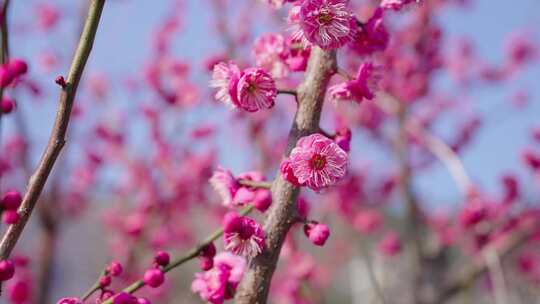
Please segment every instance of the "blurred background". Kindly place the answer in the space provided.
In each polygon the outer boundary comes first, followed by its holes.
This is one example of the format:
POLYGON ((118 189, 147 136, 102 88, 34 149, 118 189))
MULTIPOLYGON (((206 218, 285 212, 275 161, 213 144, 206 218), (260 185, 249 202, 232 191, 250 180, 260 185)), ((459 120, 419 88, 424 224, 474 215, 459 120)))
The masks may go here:
MULTIPOLYGON (((269 32, 289 33, 286 22, 287 9, 274 10, 260 0, 154 0, 109 0, 106 4, 94 46, 77 98, 66 146, 40 202, 44 210, 37 210, 16 249, 16 254, 29 260, 24 280, 35 295, 39 287, 40 265, 51 255, 47 272, 47 299, 34 299, 23 303, 53 303, 62 296, 79 296, 94 282, 105 265, 114 259, 132 265, 131 272, 113 286, 124 286, 147 266, 155 249, 167 249, 175 256, 218 227, 224 210, 219 208, 219 199, 205 182, 218 164, 236 173, 259 169, 270 181, 275 174, 295 105, 290 96, 279 97, 274 110, 250 116, 233 111, 215 101, 208 87, 212 62, 230 57, 245 65, 254 65, 251 47, 258 35, 269 32), (141 219, 140 213, 156 202, 175 205, 169 219, 159 216, 141 219), (52 232, 42 227, 51 218, 54 223, 52 232), (158 73, 160 88, 154 83, 158 73)), ((455 79, 463 67, 452 64, 466 44, 474 54, 471 65, 489 68, 504 62, 509 43, 514 35, 523 35, 538 42, 540 25, 540 2, 536 0, 466 0, 453 2, 438 10, 434 18, 444 33, 441 49, 446 65, 431 77, 431 92, 424 102, 453 104, 432 127, 432 131, 451 143, 464 125, 479 126, 459 153, 470 177, 482 191, 496 196, 501 193, 501 176, 510 173, 519 178, 525 199, 539 197, 539 177, 523 165, 522 152, 531 144, 531 132, 540 126, 540 66, 534 60, 506 81, 465 80, 465 84, 455 79)), ((2 172, 1 189, 23 189, 27 179, 24 167, 34 168, 47 141, 53 123, 59 91, 53 79, 67 72, 87 8, 87 1, 53 0, 12 1, 9 16, 11 56, 25 59, 31 68, 24 82, 8 93, 17 103, 16 111, 2 118, 2 160, 7 168, 2 172)), ((316 214, 331 225, 332 236, 327 246, 318 249, 305 243, 298 231, 295 235, 312 256, 312 263, 319 266, 314 284, 305 287, 312 298, 301 303, 365 303, 372 296, 366 265, 349 245, 359 234, 333 209, 339 196, 329 193, 318 196, 308 192, 306 196, 316 214)), ((445 166, 435 161, 415 174, 413 184, 424 208, 433 214, 453 214, 464 201, 445 166)), ((370 131, 354 128, 351 149, 351 168, 365 178, 367 188, 390 178, 395 172, 392 153, 370 131)), ((197 264, 192 263, 173 272, 162 291, 145 291, 155 303, 201 303, 189 289, 197 264)), ((398 293, 392 284, 399 282, 400 267, 394 268, 407 257, 386 258, 373 254, 373 263, 387 285, 389 298, 398 293)), ((390 223, 403 208, 394 194, 385 207, 390 223)), ((323 114, 323 126, 331 131, 335 122, 333 114, 323 114)), ((415 8, 392 15, 396 27, 415 8)), ((340 111, 333 104, 327 103, 328 112, 340 111)), ((358 10, 366 1, 351 1, 358 10)), ((292 86, 301 78, 295 76, 286 83, 292 86)), ((275 297, 272 303, 293 303, 275 297)))

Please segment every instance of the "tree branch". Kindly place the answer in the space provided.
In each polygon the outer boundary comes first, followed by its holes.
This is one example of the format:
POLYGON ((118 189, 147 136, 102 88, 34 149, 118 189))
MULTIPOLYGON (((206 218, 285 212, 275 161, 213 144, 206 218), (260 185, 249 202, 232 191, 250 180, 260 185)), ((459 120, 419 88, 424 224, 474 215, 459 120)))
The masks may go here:
MULTIPOLYGON (((202 250, 208 245, 216 240, 223 235, 223 228, 222 228, 215 231, 203 241, 180 257, 172 261, 170 264, 163 268, 163 272, 166 273, 195 258, 198 257, 202 250)), ((138 280, 127 287, 122 291, 124 292, 132 294, 146 285, 143 280, 138 280)), ((239 213, 243 216, 247 215, 254 209, 254 205, 248 205, 239 213)), ((102 303, 105 304, 113 304, 113 298, 112 298, 102 303)))
POLYGON ((67 84, 62 90, 54 126, 46 148, 36 170, 30 179, 29 184, 19 211, 20 217, 20 221, 16 224, 10 226, 4 235, 0 243, 0 260, 7 259, 15 246, 31 214, 42 191, 50 173, 65 143, 65 137, 76 92, 86 63, 91 51, 101 15, 106 0, 93 0, 89 10, 89 12, 68 76, 67 84))
MULTIPOLYGON (((251 261, 237 292, 235 299, 237 304, 261 304, 266 303, 271 281, 285 237, 290 228, 296 220, 296 201, 300 190, 283 179, 279 171, 272 188, 273 203, 268 211, 264 225, 264 229, 266 233, 266 249, 251 261)), ((298 88, 298 108, 288 139, 288 146, 284 156, 287 157, 299 138, 318 131, 321 113, 328 82, 337 69, 335 52, 324 51, 314 46, 310 57, 304 81, 298 88)))

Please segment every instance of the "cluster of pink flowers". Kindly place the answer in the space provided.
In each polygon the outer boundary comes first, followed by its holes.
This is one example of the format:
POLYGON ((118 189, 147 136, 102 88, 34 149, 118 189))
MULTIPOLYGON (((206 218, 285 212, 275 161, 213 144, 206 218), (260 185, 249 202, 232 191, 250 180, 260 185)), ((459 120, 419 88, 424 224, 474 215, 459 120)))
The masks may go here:
POLYGON ((249 187, 241 185, 239 181, 244 180, 258 182, 265 180, 264 176, 258 172, 249 172, 241 174, 236 178, 229 170, 219 167, 214 173, 210 179, 210 183, 219 195, 224 206, 231 208, 251 204, 261 211, 265 211, 270 205, 272 201, 270 190, 266 189, 249 187))
POLYGON ((334 100, 353 100, 359 103, 363 100, 372 100, 375 96, 375 92, 377 88, 380 76, 377 70, 381 68, 375 67, 371 62, 367 62, 360 65, 355 79, 350 80, 333 86, 329 88, 330 97, 334 100))
POLYGON ((317 191, 335 184, 344 177, 347 171, 348 155, 341 147, 332 140, 320 134, 316 133, 299 139, 295 147, 291 152, 289 158, 283 161, 281 167, 281 172, 286 180, 298 186, 306 186, 317 191))
POLYGON ((264 109, 268 109, 273 107, 277 93, 276 85, 274 80, 264 69, 258 68, 250 68, 240 71, 237 65, 231 62, 227 63, 222 62, 214 66, 212 78, 210 85, 218 90, 215 96, 217 100, 235 108, 240 108, 249 112, 255 112, 264 109))
POLYGON ((326 50, 339 48, 351 41, 358 27, 356 18, 347 8, 347 0, 301 0, 291 9, 289 17, 289 22, 295 26, 296 30, 293 36, 299 38, 303 41, 316 45, 326 50))
POLYGON ((203 300, 213 304, 221 304, 225 300, 233 298, 239 283, 243 276, 246 267, 246 263, 244 258, 228 252, 224 252, 215 256, 213 266, 211 269, 202 273, 196 273, 191 288, 193 292, 198 294, 203 300))
POLYGON ((269 33, 262 35, 254 41, 253 52, 256 59, 256 64, 260 67, 269 72, 273 77, 278 78, 286 77, 291 72, 304 71, 307 65, 307 61, 311 51, 310 47, 302 44, 298 39, 290 38, 285 38, 280 34, 269 33))

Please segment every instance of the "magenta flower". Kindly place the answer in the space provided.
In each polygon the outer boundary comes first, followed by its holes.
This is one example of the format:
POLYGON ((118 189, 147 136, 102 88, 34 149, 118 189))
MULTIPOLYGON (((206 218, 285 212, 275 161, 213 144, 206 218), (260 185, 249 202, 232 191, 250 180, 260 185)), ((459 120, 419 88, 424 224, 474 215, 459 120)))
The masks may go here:
POLYGON ((278 34, 269 33, 258 37, 254 43, 253 53, 256 58, 257 65, 270 73, 274 77, 279 78, 287 76, 289 71, 287 63, 285 61, 288 51, 288 46, 283 36, 278 34))
MULTIPOLYGON (((271 205, 272 201, 271 192, 267 189, 254 188, 243 186, 236 191, 233 201, 233 204, 237 206, 243 206, 249 204, 254 205, 259 211, 263 212, 271 205)), ((258 182, 266 180, 264 176, 259 172, 254 171, 241 174, 237 177, 240 179, 254 181, 258 182)))
POLYGON ((215 96, 216 99, 232 107, 238 107, 238 104, 234 102, 236 100, 231 97, 231 95, 236 93, 236 85, 240 76, 240 70, 237 65, 231 62, 227 63, 222 62, 215 65, 213 69, 212 79, 210 83, 210 86, 217 89, 215 96))
POLYGON ((289 156, 290 166, 294 175, 300 184, 304 184, 310 188, 316 191, 332 185, 336 183, 345 176, 347 169, 348 157, 347 153, 332 140, 320 134, 314 134, 300 138, 289 156))
POLYGON ((225 169, 221 167, 218 167, 212 176, 209 181, 212 186, 222 199, 222 203, 224 206, 231 207, 233 206, 233 198, 239 188, 239 185, 236 179, 229 170, 225 169))
POLYGON ((254 257, 261 253, 265 245, 265 233, 262 227, 255 221, 247 217, 243 217, 234 212, 230 212, 225 215, 223 223, 224 233, 225 249, 239 255, 246 257, 254 257))
POLYGON ((197 273, 191 287, 194 293, 198 293, 201 298, 206 301, 213 304, 221 304, 225 300, 233 297, 239 282, 242 278, 246 267, 244 258, 232 254, 228 252, 224 252, 217 255, 214 259, 214 267, 208 271, 201 273, 197 273))
POLYGON ((360 55, 370 55, 376 52, 383 51, 387 48, 389 40, 389 34, 384 24, 383 13, 383 9, 377 9, 372 16, 364 25, 361 30, 355 32, 354 40, 349 44, 351 49, 360 55))
POLYGON ((289 21, 298 25, 299 29, 295 32, 294 37, 302 37, 304 41, 317 45, 325 50, 336 49, 351 41, 357 26, 356 20, 352 13, 347 8, 347 0, 304 0, 299 3, 300 7, 294 7, 292 13, 289 17, 289 21))
POLYGON ((244 71, 237 84, 237 100, 239 107, 250 112, 255 112, 264 108, 270 108, 274 106, 274 102, 277 95, 276 85, 274 79, 266 72, 262 69, 258 68, 249 68, 244 71))
POLYGON ((368 62, 360 65, 355 79, 335 85, 329 88, 330 97, 334 100, 354 100, 360 103, 363 99, 371 100, 375 97, 374 92, 377 88, 380 79, 379 68, 374 66, 372 63, 368 62))

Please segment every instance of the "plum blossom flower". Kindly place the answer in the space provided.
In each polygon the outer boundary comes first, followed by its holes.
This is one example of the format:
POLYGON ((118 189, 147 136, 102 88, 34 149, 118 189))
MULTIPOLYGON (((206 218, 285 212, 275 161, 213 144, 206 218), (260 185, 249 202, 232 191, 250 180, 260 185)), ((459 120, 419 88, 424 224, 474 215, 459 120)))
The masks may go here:
POLYGON ((225 215, 223 223, 224 233, 225 249, 239 255, 247 257, 254 257, 261 253, 265 245, 265 233, 262 227, 255 221, 247 217, 241 216, 234 212, 230 212, 225 215))
POLYGON ((325 50, 336 49, 351 41, 354 33, 357 26, 355 17, 347 8, 347 0, 303 0, 293 8, 289 16, 289 22, 297 26, 297 29, 293 36, 302 38, 302 40, 318 46, 325 50))
POLYGON ((244 71, 237 84, 237 98, 239 106, 243 109, 250 112, 255 112, 264 108, 269 108, 273 107, 277 93, 276 85, 274 79, 266 72, 262 69, 258 68, 249 68, 244 71))
POLYGON ((390 257, 394 256, 401 252, 402 248, 402 244, 398 234, 397 234, 393 232, 388 232, 383 238, 378 245, 378 250, 383 254, 390 257))
POLYGON ((287 76, 288 72, 288 66, 285 61, 288 52, 286 40, 284 38, 281 34, 268 33, 258 37, 254 43, 253 53, 256 58, 257 65, 270 73, 274 77, 279 78, 287 76))
POLYGON ((377 88, 380 78, 379 73, 379 68, 374 66, 372 63, 368 62, 362 64, 359 68, 355 79, 335 85, 329 88, 330 97, 334 100, 354 100, 360 103, 363 99, 372 100, 375 96, 374 92, 377 88))
POLYGON ((224 252, 217 255, 214 259, 214 267, 207 272, 195 274, 195 278, 192 284, 191 288, 194 293, 198 293, 201 298, 206 301, 213 304, 221 304, 225 300, 233 297, 239 282, 242 278, 246 267, 245 259, 228 252, 224 252))
POLYGON ((330 231, 328 227, 326 225, 315 222, 311 223, 309 223, 305 225, 304 226, 304 232, 305 234, 314 245, 320 246, 324 246, 327 240, 330 235, 330 231))
POLYGON ((230 171, 221 167, 218 167, 213 174, 209 181, 214 190, 218 193, 222 200, 222 204, 229 207, 233 205, 233 198, 240 186, 235 178, 230 171))
POLYGON ((347 169, 348 157, 347 153, 332 140, 318 133, 300 138, 297 143, 295 148, 291 152, 289 159, 291 169, 299 184, 303 184, 316 191, 335 184, 345 176, 347 169))
POLYGON ((212 79, 210 83, 211 87, 218 89, 215 95, 216 99, 235 108, 241 108, 250 112, 255 112, 261 109, 273 107, 277 92, 275 81, 266 71, 260 68, 249 68, 241 72, 238 67, 233 63, 218 63, 214 68, 212 79))
POLYGON ((383 13, 383 9, 377 9, 371 18, 362 26, 362 30, 356 31, 353 39, 349 46, 355 52, 360 55, 370 55, 376 52, 383 51, 387 48, 389 40, 389 34, 384 24, 383 13))
POLYGON ((217 89, 215 96, 216 99, 232 107, 237 107, 238 105, 231 96, 235 92, 235 88, 241 73, 239 67, 235 64, 231 62, 228 63, 222 62, 214 65, 212 79, 210 82, 210 86, 217 89))

